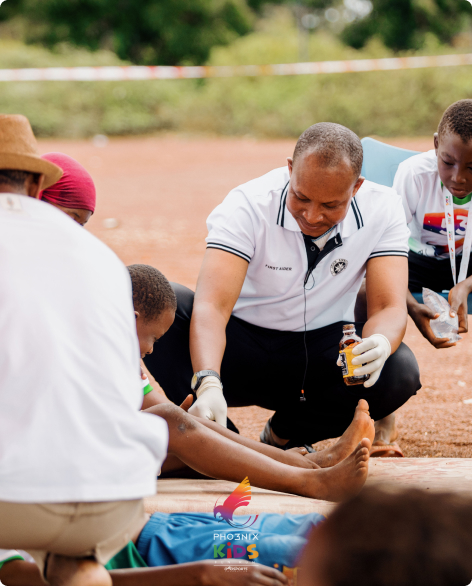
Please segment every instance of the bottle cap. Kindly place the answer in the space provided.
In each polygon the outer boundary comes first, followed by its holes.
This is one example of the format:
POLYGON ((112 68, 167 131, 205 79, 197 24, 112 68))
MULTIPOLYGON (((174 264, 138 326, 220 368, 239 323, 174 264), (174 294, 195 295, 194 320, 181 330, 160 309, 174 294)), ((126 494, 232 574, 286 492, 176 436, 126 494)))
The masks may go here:
POLYGON ((355 325, 353 324, 345 324, 347 325, 343 325, 343 331, 354 330, 355 330, 355 325))

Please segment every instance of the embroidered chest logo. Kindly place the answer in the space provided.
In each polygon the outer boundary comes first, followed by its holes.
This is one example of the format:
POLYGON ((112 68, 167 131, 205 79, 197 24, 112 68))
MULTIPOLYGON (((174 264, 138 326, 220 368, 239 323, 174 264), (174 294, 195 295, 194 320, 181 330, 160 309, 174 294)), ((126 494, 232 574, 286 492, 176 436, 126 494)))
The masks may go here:
POLYGON ((332 275, 335 276, 342 272, 347 266, 348 264, 348 260, 344 259, 338 259, 332 262, 330 269, 332 275))

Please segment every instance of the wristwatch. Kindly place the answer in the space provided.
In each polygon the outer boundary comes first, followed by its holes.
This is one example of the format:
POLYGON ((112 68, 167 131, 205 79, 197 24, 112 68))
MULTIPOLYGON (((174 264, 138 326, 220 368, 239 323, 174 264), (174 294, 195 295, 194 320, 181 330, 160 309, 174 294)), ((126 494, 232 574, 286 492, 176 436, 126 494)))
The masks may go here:
POLYGON ((191 383, 191 388, 194 392, 199 388, 201 384, 203 379, 208 376, 213 376, 217 377, 221 384, 221 378, 219 374, 215 371, 211 370, 202 370, 195 373, 192 378, 191 383))

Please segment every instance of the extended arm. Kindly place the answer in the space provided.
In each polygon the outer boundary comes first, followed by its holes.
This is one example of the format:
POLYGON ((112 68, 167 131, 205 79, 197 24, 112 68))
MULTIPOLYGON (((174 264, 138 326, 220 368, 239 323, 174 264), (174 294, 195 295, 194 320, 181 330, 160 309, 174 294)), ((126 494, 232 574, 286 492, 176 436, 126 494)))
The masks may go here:
POLYGON ((217 566, 212 559, 202 562, 188 563, 163 567, 144 568, 125 570, 116 570, 109 572, 112 578, 113 586, 154 586, 267 586, 282 586, 288 584, 288 580, 281 572, 269 567, 256 564, 244 565, 245 571, 235 572, 225 571, 225 566, 217 566))
POLYGON ((405 333, 407 321, 407 310, 406 303, 408 279, 408 258, 397 256, 384 256, 370 259, 367 264, 366 277, 367 318, 363 331, 363 342, 353 349, 353 355, 360 354, 352 360, 352 364, 361 367, 354 370, 355 375, 370 374, 370 378, 364 383, 365 388, 372 386, 377 382, 384 364, 388 358, 399 346, 405 333))
POLYGON ((381 334, 389 340, 392 353, 398 348, 404 336, 407 323, 407 309, 406 302, 408 282, 408 259, 400 256, 387 256, 370 259, 367 264, 366 275, 367 312, 368 319, 363 330, 363 338, 376 333, 381 334))
MULTIPOLYGON (((225 566, 216 566, 213 560, 160 567, 114 570, 110 572, 113 586, 157 586, 266 586, 270 585, 277 586, 287 585, 287 578, 280 572, 272 568, 254 564, 247 566, 246 572, 225 572, 225 566)), ((36 564, 20 560, 15 560, 5 564, 0 571, 0 576, 5 586, 44 586, 44 582, 36 564)))
POLYGON ((216 249, 207 249, 198 279, 190 328, 190 351, 194 372, 206 369, 214 370, 219 373, 226 343, 225 329, 235 304, 241 291, 248 268, 248 262, 238 256, 216 249))
MULTIPOLYGON (((220 374, 221 364, 226 344, 226 326, 239 295, 247 272, 248 262, 238 256, 216 249, 207 249, 198 280, 190 328, 190 351, 194 373, 203 370, 213 370, 220 374)), ((221 385, 216 377, 209 376, 204 378, 201 386, 197 391, 197 399, 194 405, 190 408, 189 412, 195 415, 209 419, 213 419, 222 425, 226 425, 226 403, 223 396, 221 385)))

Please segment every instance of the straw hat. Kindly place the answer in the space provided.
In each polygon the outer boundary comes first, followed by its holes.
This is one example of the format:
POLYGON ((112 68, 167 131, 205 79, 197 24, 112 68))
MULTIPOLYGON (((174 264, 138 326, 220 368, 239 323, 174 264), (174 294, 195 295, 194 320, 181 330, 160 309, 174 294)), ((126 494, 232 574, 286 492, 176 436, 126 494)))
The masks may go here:
POLYGON ((56 165, 48 161, 41 158, 38 151, 37 142, 29 122, 27 118, 21 115, 6 115, 0 114, 0 169, 16 170, 42 174, 44 175, 42 189, 46 189, 58 181, 64 172, 56 165))

